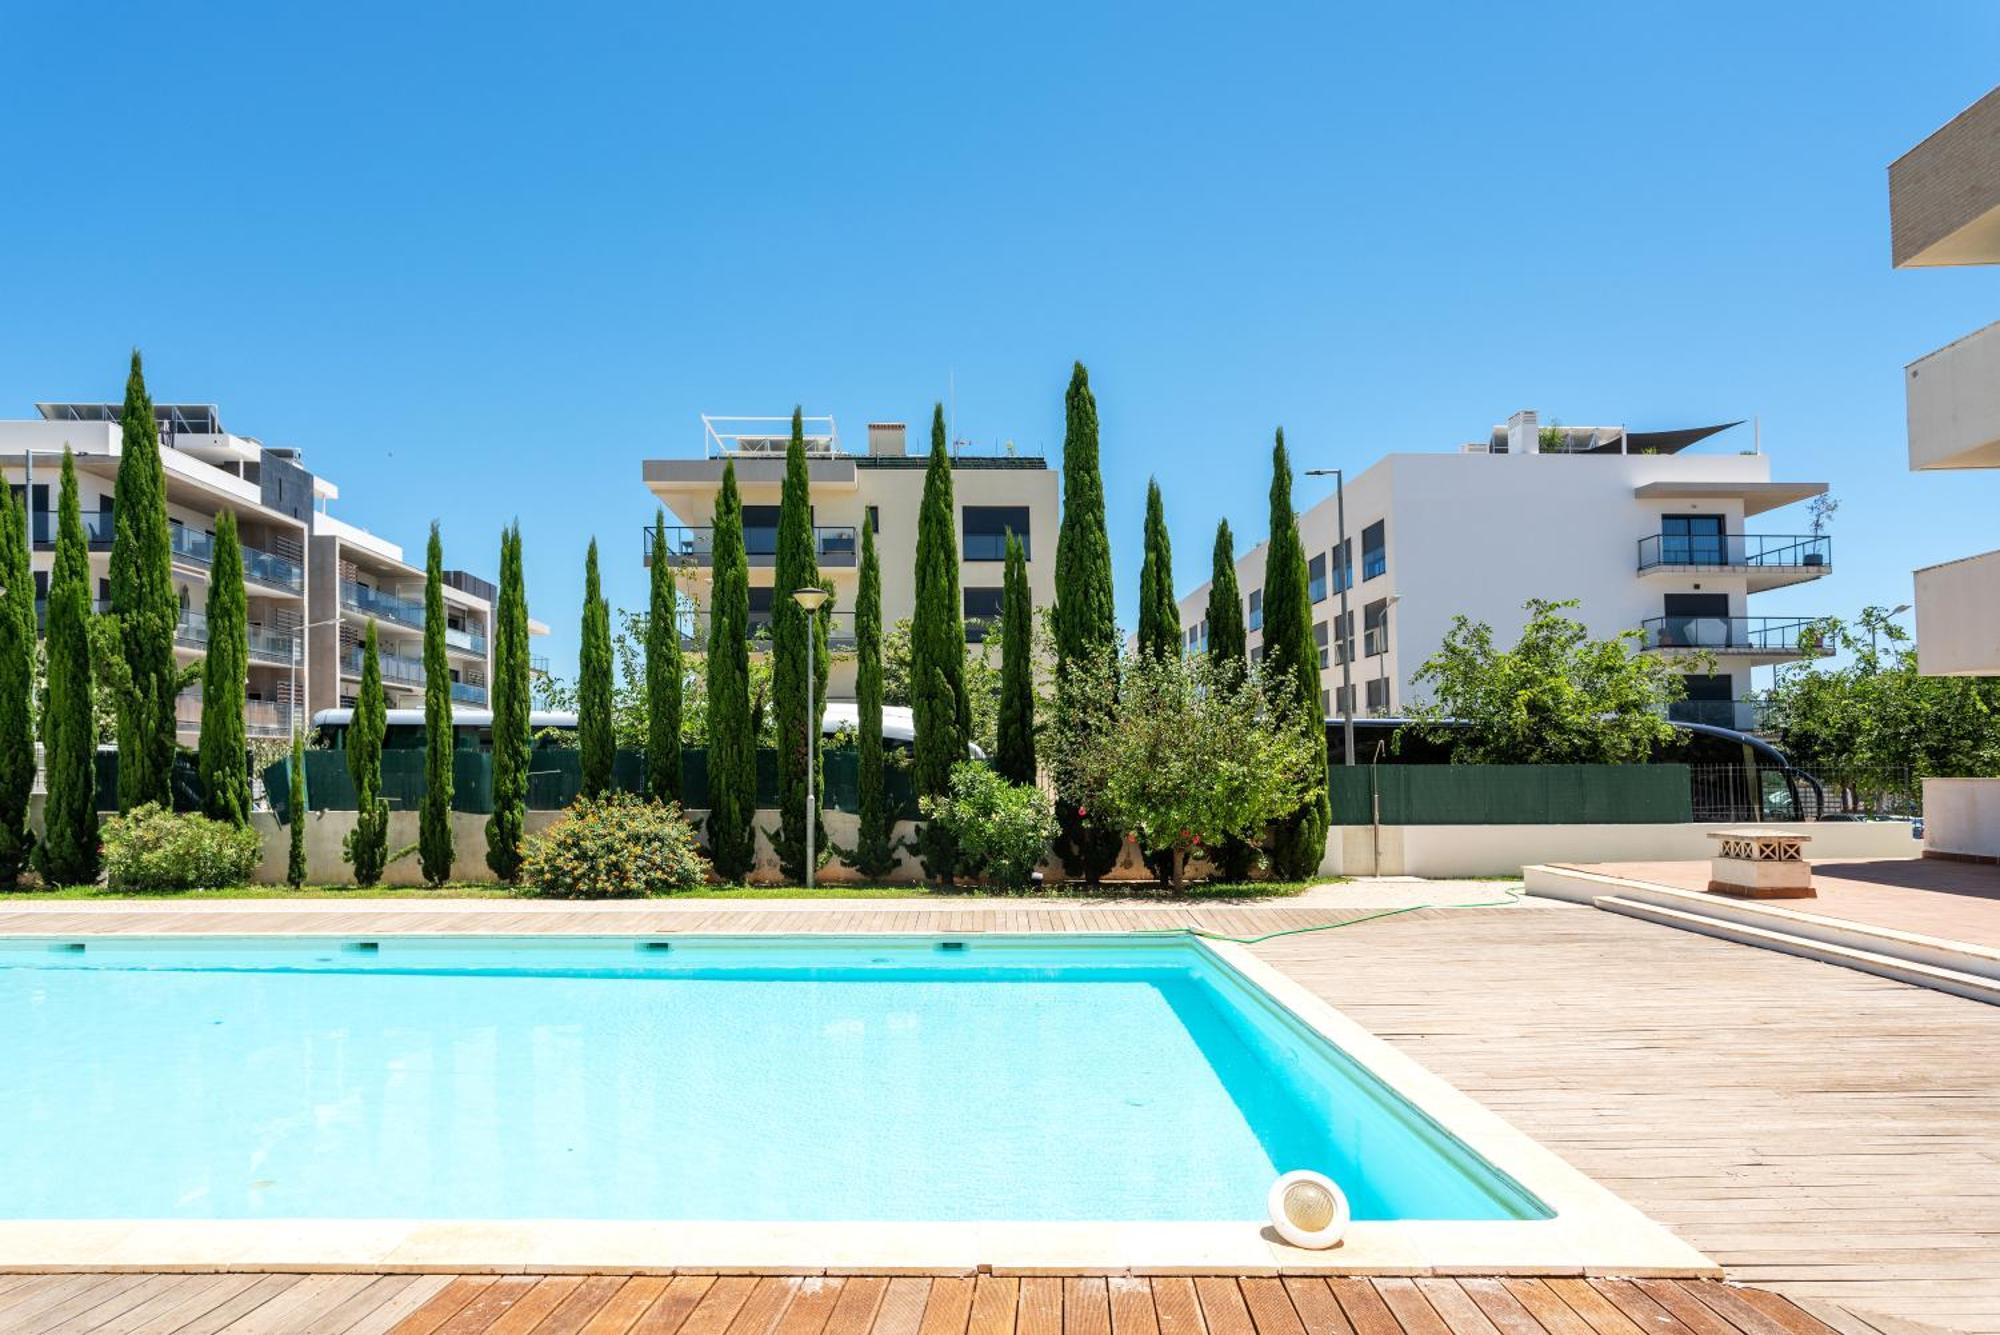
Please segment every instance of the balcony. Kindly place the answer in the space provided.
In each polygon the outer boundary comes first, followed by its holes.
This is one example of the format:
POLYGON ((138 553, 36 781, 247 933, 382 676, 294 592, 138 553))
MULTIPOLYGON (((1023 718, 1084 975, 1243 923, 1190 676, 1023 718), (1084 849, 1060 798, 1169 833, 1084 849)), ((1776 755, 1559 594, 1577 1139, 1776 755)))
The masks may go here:
POLYGON ((340 596, 343 607, 369 617, 421 630, 424 624, 425 609, 422 601, 405 598, 349 581, 343 581, 340 586, 340 596))
POLYGON ((1766 728, 1767 702, 1753 699, 1725 700, 1701 700, 1683 699, 1669 704, 1666 711, 1669 721, 1719 727, 1744 732, 1761 732, 1766 728))
MULTIPOLYGON (((108 512, 84 512, 81 517, 88 549, 94 552, 109 551, 113 544, 115 533, 114 516, 108 512)), ((53 550, 58 526, 57 514, 44 510, 33 515, 34 548, 39 551, 53 550)))
POLYGON ((1676 615, 1642 620, 1643 650, 1675 653, 1705 653, 1739 662, 1772 663, 1832 653, 1831 647, 1817 642, 1809 632, 1821 622, 1811 618, 1797 618, 1676 615))
POLYGON ((448 647, 483 656, 486 652, 487 642, 484 634, 477 630, 446 627, 445 638, 448 647))
MULTIPOLYGON (((831 615, 828 637, 829 648, 835 653, 852 653, 857 646, 853 611, 835 611, 831 615)), ((708 614, 703 611, 682 616, 682 640, 684 649, 693 652, 705 652, 708 638, 708 614)), ((752 612, 748 624, 748 638, 752 653, 770 652, 771 647, 771 615, 767 612, 752 612)))
MULTIPOLYGON (((378 665, 383 681, 421 687, 425 680, 424 664, 420 657, 381 653, 378 650, 378 665)), ((357 645, 342 653, 340 664, 342 675, 359 680, 362 672, 362 650, 357 645)))
POLYGON ((2000 467, 2000 322, 1995 322, 1923 357, 1906 368, 1906 404, 1909 468, 1917 470, 2000 467))
MULTIPOLYGON (((292 727, 292 712, 290 706, 282 701, 246 700, 244 710, 245 734, 254 737, 277 737, 289 735, 292 727)), ((198 685, 176 696, 176 721, 181 730, 198 732, 202 722, 203 693, 198 685)))
POLYGON ((1733 573, 1745 575, 1748 591, 1755 592, 1819 578, 1832 570, 1830 537, 1807 535, 1698 534, 1662 534, 1649 535, 1638 540, 1637 565, 1638 574, 1733 573))
MULTIPOLYGON (((816 562, 823 568, 854 568, 858 565, 859 533, 853 525, 814 528, 816 562)), ((707 568, 713 565, 713 529, 709 527, 669 527, 664 531, 669 558, 679 564, 707 568)), ((745 534, 747 562, 752 567, 769 567, 775 565, 776 537, 774 529, 752 529, 745 534)), ((653 545, 654 529, 642 529, 643 562, 650 567, 653 545)))
MULTIPOLYGON (((296 594, 303 590, 303 568, 295 562, 258 548, 245 545, 240 548, 246 581, 296 594)), ((213 535, 179 524, 170 524, 170 547, 174 561, 205 570, 212 566, 214 543, 213 535)))
POLYGON ((454 702, 484 707, 489 699, 485 684, 454 681, 450 685, 450 696, 454 702))
POLYGON ((297 632, 251 627, 247 633, 249 658, 251 662, 289 666, 296 660, 299 638, 297 632))

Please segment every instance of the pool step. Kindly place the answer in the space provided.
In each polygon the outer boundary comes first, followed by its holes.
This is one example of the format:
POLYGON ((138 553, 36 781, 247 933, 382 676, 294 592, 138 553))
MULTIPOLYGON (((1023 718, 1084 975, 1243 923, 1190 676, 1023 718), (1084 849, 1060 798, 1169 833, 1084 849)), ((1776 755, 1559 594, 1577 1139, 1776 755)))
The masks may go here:
POLYGON ((1640 898, 1614 894, 1597 896, 1591 901, 1597 908, 1626 916, 1726 940, 1844 967, 2000 1006, 2000 978, 1886 954, 1757 925, 1727 915, 1668 906, 1640 898))

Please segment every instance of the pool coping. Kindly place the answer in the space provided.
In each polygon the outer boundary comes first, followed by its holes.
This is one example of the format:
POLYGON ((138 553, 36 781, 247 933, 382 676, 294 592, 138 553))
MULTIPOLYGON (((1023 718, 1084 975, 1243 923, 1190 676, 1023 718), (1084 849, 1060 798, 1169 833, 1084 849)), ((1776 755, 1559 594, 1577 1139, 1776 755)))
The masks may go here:
MULTIPOLYGON (((0 1220, 0 1272, 140 1271, 191 1272, 250 1271, 504 1273, 974 1274, 1480 1275, 1718 1277, 1718 1264, 1240 944, 1189 936, 1217 965, 1354 1061, 1477 1155, 1549 1206, 1554 1217, 1534 1220, 1356 1222, 1336 1249, 1312 1252, 1284 1244, 1265 1221, 806 1222, 575 1220, 254 1219, 0 1220)), ((1133 932, 1060 933, 1069 940, 1123 940, 1133 932)), ((431 933, 411 937, 519 937, 522 933, 431 933)), ((801 933, 818 937, 881 940, 883 934, 801 933)), ((935 940, 963 934, 912 931, 893 935, 935 940)), ((735 932, 674 933, 725 940, 735 932)), ((646 934, 606 933, 606 940, 646 934)))

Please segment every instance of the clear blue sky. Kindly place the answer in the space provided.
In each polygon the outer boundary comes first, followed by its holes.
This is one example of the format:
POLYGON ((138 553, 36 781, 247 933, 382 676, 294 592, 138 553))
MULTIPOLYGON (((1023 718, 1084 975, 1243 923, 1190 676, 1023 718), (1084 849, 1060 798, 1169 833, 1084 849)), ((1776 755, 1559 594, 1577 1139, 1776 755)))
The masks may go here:
POLYGON ((699 449, 699 413, 835 413, 854 442, 871 416, 923 421, 955 375, 959 435, 1057 450, 1069 363, 1085 360, 1098 393, 1121 610, 1132 619, 1146 475, 1163 484, 1182 588, 1204 579, 1214 521, 1228 515, 1244 544, 1262 536, 1269 431, 1284 423, 1301 467, 1455 445, 1524 406, 1572 422, 1664 427, 1758 415, 1782 476, 1828 479, 1840 500, 1833 579, 1759 597, 1765 612, 1836 612, 1908 599, 1910 568, 1998 546, 1993 479, 1905 472, 1902 365, 2000 315, 2000 272, 1890 270, 1885 166, 1992 85, 2000 69, 2000 6, 1967 4, 1296 6, 1001 6, 11 5, 1 19, 0 416, 27 416, 38 398, 116 398, 128 348, 143 348, 155 397, 219 402, 232 428, 294 445, 345 490, 337 513, 417 548, 428 519, 442 520, 450 562, 492 573, 501 524, 522 518, 533 612, 553 625, 557 670, 573 666, 584 544, 599 535, 615 604, 642 602, 640 459, 699 449))

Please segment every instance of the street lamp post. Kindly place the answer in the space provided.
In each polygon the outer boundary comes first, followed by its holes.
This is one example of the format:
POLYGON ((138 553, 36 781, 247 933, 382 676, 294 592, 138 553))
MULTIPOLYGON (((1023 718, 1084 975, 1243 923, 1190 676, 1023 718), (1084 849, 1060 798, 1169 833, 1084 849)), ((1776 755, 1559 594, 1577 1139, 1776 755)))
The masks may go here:
MULTIPOLYGON (((1888 612, 1884 620, 1891 620, 1911 610, 1911 605, 1906 603, 1899 605, 1888 612)), ((1870 625, 1870 649, 1872 658, 1876 654, 1878 626, 1870 625)))
POLYGON ((806 661, 804 668, 806 691, 805 725, 807 753, 804 840, 805 887, 814 888, 816 867, 815 844, 816 806, 815 776, 817 732, 814 709, 814 681, 816 674, 817 627, 815 614, 830 596, 826 589, 810 586, 792 591, 794 602, 806 613, 806 661))
POLYGON ((1348 563, 1348 545, 1344 514, 1344 474, 1342 469, 1306 469, 1306 476, 1333 476, 1336 484, 1337 542, 1333 564, 1340 583, 1340 616, 1334 639, 1338 643, 1342 670, 1341 709, 1343 732, 1344 763, 1348 766, 1356 766, 1351 658, 1348 633, 1351 628, 1349 597, 1351 574, 1348 563))

